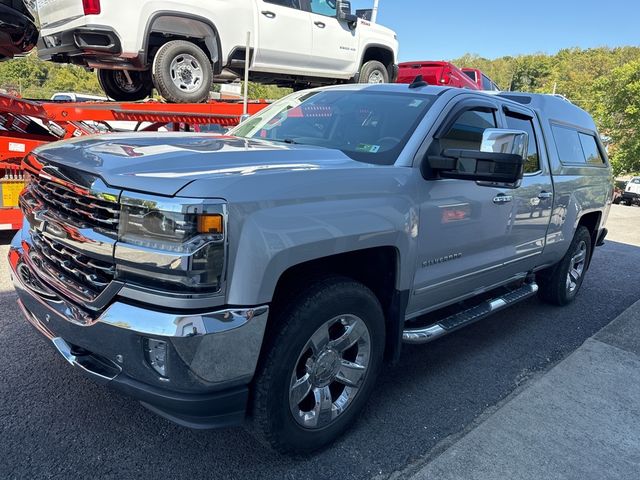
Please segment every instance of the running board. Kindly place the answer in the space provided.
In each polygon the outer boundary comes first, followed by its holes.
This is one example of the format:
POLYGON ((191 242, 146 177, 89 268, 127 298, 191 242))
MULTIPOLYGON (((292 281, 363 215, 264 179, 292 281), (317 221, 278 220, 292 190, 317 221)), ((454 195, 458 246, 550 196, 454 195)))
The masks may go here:
POLYGON ((421 344, 430 342, 451 332, 480 320, 499 310, 533 296, 538 291, 538 287, 536 283, 529 283, 500 297, 486 301, 474 307, 457 313, 443 319, 437 323, 426 327, 411 329, 405 329, 403 332, 403 342, 410 344, 421 344))

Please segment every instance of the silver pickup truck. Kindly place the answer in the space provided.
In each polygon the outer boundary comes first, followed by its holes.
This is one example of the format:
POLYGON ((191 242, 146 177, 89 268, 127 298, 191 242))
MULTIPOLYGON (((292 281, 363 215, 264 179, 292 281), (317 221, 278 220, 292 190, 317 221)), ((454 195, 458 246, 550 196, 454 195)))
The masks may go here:
POLYGON ((257 436, 282 452, 306 452, 326 445, 347 429, 363 407, 385 362, 397 360, 403 343, 426 343, 537 293, 545 300, 561 306, 575 300, 597 245, 603 244, 613 188, 610 166, 591 117, 560 97, 517 93, 489 94, 417 83, 410 85, 351 85, 298 92, 275 103, 224 136, 185 133, 119 134, 77 139, 40 148, 23 161, 29 177, 20 202, 26 222, 11 244, 9 259, 19 303, 27 320, 52 342, 67 361, 95 379, 139 400, 149 409, 180 424, 199 429, 248 422, 257 436))

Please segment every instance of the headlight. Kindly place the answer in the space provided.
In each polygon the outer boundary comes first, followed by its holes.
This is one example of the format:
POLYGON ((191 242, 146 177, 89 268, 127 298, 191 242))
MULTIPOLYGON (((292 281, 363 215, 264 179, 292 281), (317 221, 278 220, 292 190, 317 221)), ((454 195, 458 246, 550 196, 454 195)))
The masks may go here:
POLYGON ((131 282, 181 293, 206 293, 220 290, 224 268, 226 231, 225 226, 226 211, 224 204, 210 204, 194 199, 165 199, 143 195, 124 193, 121 197, 121 209, 116 256, 119 277, 131 282))

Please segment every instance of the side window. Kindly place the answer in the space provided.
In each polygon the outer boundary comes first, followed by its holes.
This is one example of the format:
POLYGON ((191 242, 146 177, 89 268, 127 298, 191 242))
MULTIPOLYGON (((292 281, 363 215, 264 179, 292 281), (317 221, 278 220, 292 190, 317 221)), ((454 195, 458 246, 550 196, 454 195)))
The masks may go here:
POLYGON ((594 165, 603 165, 604 161, 602 157, 595 138, 594 136, 582 133, 579 133, 579 137, 586 160, 586 163, 594 165))
POLYGON ((565 164, 585 164, 585 158, 577 130, 570 128, 556 125, 552 125, 552 130, 560 161, 565 164))
POLYGON ((310 6, 312 13, 314 13, 322 15, 336 17, 336 0, 311 0, 310 6))
POLYGON ((482 77, 482 86, 483 90, 487 90, 488 91, 493 90, 491 80, 483 74, 482 77))
POLYGON ((264 0, 265 3, 269 3, 285 7, 297 9, 300 9, 300 1, 298 0, 264 0))
POLYGON ((469 78, 475 82, 476 80, 476 73, 477 72, 473 71, 464 70, 463 73, 465 73, 469 78))
POLYGON ((442 150, 449 149, 461 149, 480 150, 484 129, 497 127, 494 112, 475 110, 467 110, 460 115, 444 136, 440 138, 440 146, 442 150))
POLYGON ((540 164, 539 153, 537 145, 537 140, 531 119, 527 119, 510 115, 506 115, 507 127, 511 129, 524 131, 528 133, 529 139, 527 157, 525 160, 524 173, 534 173, 540 170, 540 164))

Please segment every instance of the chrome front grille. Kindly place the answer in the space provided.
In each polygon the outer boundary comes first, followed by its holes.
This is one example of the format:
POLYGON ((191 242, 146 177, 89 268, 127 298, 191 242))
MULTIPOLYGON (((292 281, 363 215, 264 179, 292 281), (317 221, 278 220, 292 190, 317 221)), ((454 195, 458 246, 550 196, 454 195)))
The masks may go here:
POLYGON ((111 263, 92 258, 62 243, 42 234, 32 232, 32 250, 29 255, 30 259, 44 276, 54 283, 53 287, 57 290, 62 290, 68 293, 73 297, 88 302, 93 302, 104 291, 114 278, 115 274, 115 266, 111 263))
POLYGON ((42 176, 31 176, 30 191, 36 198, 56 212, 58 217, 70 220, 74 223, 86 228, 90 227, 99 229, 108 232, 116 233, 120 214, 120 207, 115 197, 112 201, 92 195, 89 191, 79 187, 75 190, 73 186, 66 186, 42 176))

